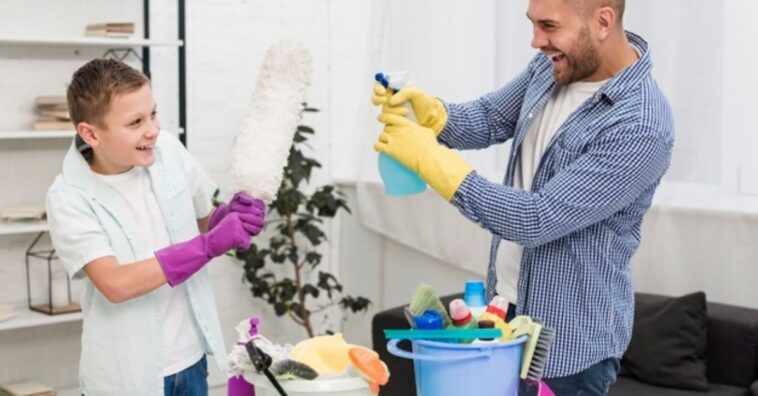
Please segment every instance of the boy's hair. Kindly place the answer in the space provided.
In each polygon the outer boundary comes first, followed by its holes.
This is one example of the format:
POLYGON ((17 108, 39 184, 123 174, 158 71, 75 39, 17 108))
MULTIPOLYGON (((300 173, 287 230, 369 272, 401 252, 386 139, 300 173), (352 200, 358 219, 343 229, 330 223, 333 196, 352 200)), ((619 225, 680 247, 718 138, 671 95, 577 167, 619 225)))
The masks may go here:
POLYGON ((67 99, 70 116, 74 125, 84 121, 103 127, 103 117, 107 112, 111 102, 115 96, 136 90, 149 83, 149 79, 141 72, 122 62, 114 59, 94 59, 79 68, 73 75, 67 90, 67 99))

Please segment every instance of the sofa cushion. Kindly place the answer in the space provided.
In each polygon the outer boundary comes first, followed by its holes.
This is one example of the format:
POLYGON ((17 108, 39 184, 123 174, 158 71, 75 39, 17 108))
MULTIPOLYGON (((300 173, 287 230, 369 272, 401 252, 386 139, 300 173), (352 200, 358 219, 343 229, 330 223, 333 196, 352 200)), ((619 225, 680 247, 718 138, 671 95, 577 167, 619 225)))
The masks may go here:
POLYGON ((609 392, 609 396, 751 396, 749 389, 727 385, 711 383, 708 391, 706 392, 678 389, 661 387, 644 383, 636 379, 627 377, 619 377, 616 383, 612 385, 609 392))
MULTIPOLYGON (((707 374, 709 381, 743 387, 750 387, 758 378, 758 310, 716 303, 708 303, 708 309, 709 325, 708 329, 707 374)), ((758 387, 754 395, 758 395, 758 387)))
POLYGON ((703 291, 676 298, 636 296, 635 319, 632 339, 621 364, 635 377, 646 383, 684 389, 707 390, 706 364, 707 320, 706 300, 703 291))

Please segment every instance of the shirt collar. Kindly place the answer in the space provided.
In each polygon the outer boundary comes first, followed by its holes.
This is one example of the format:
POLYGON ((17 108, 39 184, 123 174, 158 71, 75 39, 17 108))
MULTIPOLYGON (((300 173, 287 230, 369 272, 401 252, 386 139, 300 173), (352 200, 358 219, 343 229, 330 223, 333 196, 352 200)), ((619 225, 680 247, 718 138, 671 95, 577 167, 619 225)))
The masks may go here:
POLYGON ((596 100, 599 100, 600 95, 605 97, 614 102, 624 97, 628 92, 636 87, 640 81, 648 77, 652 69, 652 63, 648 43, 641 37, 633 33, 627 31, 626 34, 629 41, 638 51, 640 55, 639 59, 633 64, 623 70, 615 76, 605 85, 599 91, 596 100))

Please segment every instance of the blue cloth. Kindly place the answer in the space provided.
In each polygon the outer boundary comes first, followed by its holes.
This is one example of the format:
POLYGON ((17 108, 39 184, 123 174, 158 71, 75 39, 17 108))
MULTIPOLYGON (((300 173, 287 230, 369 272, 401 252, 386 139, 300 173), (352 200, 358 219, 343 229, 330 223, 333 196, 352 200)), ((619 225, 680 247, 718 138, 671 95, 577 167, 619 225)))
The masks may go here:
MULTIPOLYGON (((163 322, 157 290, 119 304, 113 304, 86 278, 83 267, 96 258, 114 256, 119 263, 129 263, 153 257, 153 252, 125 205, 118 192, 95 176, 73 143, 64 159, 62 172, 48 190, 46 203, 51 239, 61 262, 72 278, 84 278, 85 287, 80 300, 84 316, 79 374, 80 388, 84 395, 134 396, 163 396, 163 327, 163 322)), ((174 135, 164 131, 159 136, 155 147, 157 160, 147 170, 172 243, 188 240, 199 234, 197 219, 205 217, 212 211, 212 196, 215 186, 174 135)), ((205 352, 213 355, 220 370, 225 367, 226 351, 208 270, 204 267, 185 282, 195 329, 186 329, 202 335, 205 352)))
POLYGON ((524 246, 518 283, 517 313, 538 318, 557 332, 544 375, 548 378, 571 375, 608 358, 622 356, 631 338, 634 311, 633 288, 628 262, 640 243, 640 229, 644 213, 649 209, 655 189, 669 165, 673 144, 673 120, 669 105, 650 74, 652 66, 647 43, 638 36, 627 32, 628 39, 641 53, 639 60, 612 78, 566 120, 546 149, 535 176, 531 192, 512 188, 515 156, 531 124, 556 87, 550 61, 542 53, 535 56, 525 70, 506 86, 473 102, 446 105, 450 119, 439 137, 440 142, 456 149, 477 149, 514 139, 504 183, 493 183, 473 172, 467 176, 451 201, 466 217, 493 233, 488 270, 488 296, 494 295, 496 249, 502 238, 524 246))
POLYGON ((205 355, 201 360, 184 370, 172 375, 164 377, 164 396, 208 396, 208 385, 207 378, 208 374, 207 367, 207 361, 205 355))

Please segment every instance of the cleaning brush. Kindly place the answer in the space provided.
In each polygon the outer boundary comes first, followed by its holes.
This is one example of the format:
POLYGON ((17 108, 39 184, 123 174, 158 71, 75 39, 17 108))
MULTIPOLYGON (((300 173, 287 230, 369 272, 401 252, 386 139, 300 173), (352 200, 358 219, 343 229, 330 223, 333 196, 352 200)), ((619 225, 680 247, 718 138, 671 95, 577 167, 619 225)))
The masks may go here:
POLYGON ((542 325, 538 320, 534 320, 527 316, 518 316, 508 323, 513 329, 513 339, 524 335, 528 336, 523 353, 522 364, 520 372, 520 378, 533 381, 538 381, 542 379, 549 355, 549 351, 555 337, 555 331, 542 325))
POLYGON ((274 362, 270 368, 271 373, 278 379, 287 380, 313 380, 319 375, 315 370, 306 364, 290 359, 274 362))
POLYGON ((236 139, 231 166, 231 187, 233 191, 243 191, 267 203, 274 201, 283 178, 283 170, 286 164, 303 105, 304 93, 310 82, 312 63, 312 57, 308 50, 299 43, 291 41, 284 41, 273 46, 268 50, 258 75, 256 87, 245 117, 243 127, 236 139))
POLYGON ((442 316, 443 324, 443 328, 447 328, 452 322, 442 302, 435 291, 429 284, 421 283, 418 287, 416 292, 410 304, 409 309, 413 316, 420 316, 427 310, 433 310, 438 312, 442 316))

